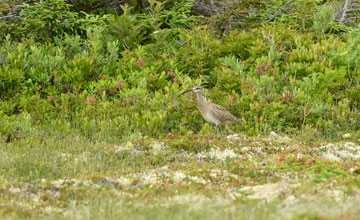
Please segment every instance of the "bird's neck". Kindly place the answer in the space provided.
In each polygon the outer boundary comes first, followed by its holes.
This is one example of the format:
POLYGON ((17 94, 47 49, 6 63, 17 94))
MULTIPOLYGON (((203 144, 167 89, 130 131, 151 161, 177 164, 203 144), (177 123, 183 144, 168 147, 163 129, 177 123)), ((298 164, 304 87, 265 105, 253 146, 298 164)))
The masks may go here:
POLYGON ((206 102, 205 96, 204 98, 201 93, 197 93, 197 101, 199 106, 201 106, 205 104, 206 102))

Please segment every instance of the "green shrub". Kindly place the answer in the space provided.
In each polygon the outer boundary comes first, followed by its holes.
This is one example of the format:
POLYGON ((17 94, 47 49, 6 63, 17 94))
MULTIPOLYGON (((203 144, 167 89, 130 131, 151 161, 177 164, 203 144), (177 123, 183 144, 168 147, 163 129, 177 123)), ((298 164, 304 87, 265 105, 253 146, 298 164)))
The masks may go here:
MULTIPOLYGON (((7 35, 0 47, 0 106, 2 129, 2 141, 12 141, 18 131, 30 128, 41 130, 56 130, 60 132, 85 136, 90 139, 111 141, 143 136, 166 136, 169 132, 185 134, 210 132, 214 129, 205 123, 197 109, 195 96, 190 94, 177 98, 178 93, 195 85, 202 85, 209 100, 223 106, 235 115, 243 119, 244 123, 228 127, 236 131, 244 131, 252 135, 274 131, 299 133, 307 136, 312 132, 337 139, 339 131, 353 131, 359 129, 360 86, 359 77, 359 28, 350 28, 347 34, 333 31, 334 24, 326 19, 313 27, 314 20, 306 20, 303 25, 292 16, 303 11, 305 18, 310 19, 307 9, 295 8, 291 13, 282 11, 273 21, 249 30, 233 30, 219 39, 215 31, 206 25, 198 25, 195 17, 189 16, 192 1, 175 2, 172 8, 160 3, 152 2, 149 9, 138 14, 123 5, 124 14, 99 17, 79 14, 70 10, 70 6, 59 0, 52 0, 24 6, 22 13, 24 19, 18 29, 25 38, 19 41, 14 35, 7 35), (56 22, 64 16, 71 22, 56 22), (19 126, 25 119, 27 128, 19 126), (54 4, 61 6, 55 9, 54 4)), ((278 1, 274 7, 280 7, 284 2, 278 1)), ((311 10, 320 9, 314 2, 311 10)))
POLYGON ((31 5, 26 3, 19 6, 22 9, 20 13, 21 18, 18 25, 18 22, 7 25, 2 24, 8 29, 5 33, 13 34, 13 37, 31 37, 36 40, 45 41, 52 41, 54 37, 61 37, 67 34, 75 34, 84 35, 87 28, 92 25, 104 25, 104 23, 107 19, 107 16, 98 16, 84 13, 72 12, 70 9, 72 5, 65 3, 65 0, 42 0, 31 5))

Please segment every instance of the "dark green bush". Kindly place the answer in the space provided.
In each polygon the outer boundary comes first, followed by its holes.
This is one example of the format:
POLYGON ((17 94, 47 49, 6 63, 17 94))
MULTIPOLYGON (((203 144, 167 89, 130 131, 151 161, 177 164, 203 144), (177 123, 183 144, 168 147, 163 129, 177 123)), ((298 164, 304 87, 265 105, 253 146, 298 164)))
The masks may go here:
POLYGON ((80 13, 71 11, 71 5, 66 3, 65 0, 41 0, 41 1, 31 4, 24 3, 18 6, 21 10, 19 15, 21 19, 17 20, 13 23, 6 25, 0 23, 5 30, 4 32, 17 38, 21 37, 34 38, 35 40, 46 41, 52 41, 54 37, 62 37, 66 34, 83 36, 85 34, 88 27, 94 25, 105 25, 104 23, 107 19, 108 16, 99 16, 80 12, 80 13))

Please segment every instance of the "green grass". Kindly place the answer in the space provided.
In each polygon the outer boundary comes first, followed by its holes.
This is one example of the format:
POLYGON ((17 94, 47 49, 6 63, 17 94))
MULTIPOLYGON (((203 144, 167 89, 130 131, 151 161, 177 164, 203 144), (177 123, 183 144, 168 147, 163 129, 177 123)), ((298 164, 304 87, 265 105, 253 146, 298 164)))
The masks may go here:
POLYGON ((306 143, 299 140, 273 136, 252 138, 241 134, 238 140, 213 139, 211 135, 200 135, 178 136, 159 140, 143 138, 117 144, 91 141, 78 136, 49 134, 45 137, 34 131, 34 135, 7 143, 0 144, 1 157, 0 162, 0 218, 7 219, 236 219, 358 219, 360 215, 360 172, 358 159, 360 148, 354 139, 350 149, 344 142, 334 143, 348 153, 337 162, 329 159, 326 154, 338 155, 329 148, 323 148, 329 143, 306 143))

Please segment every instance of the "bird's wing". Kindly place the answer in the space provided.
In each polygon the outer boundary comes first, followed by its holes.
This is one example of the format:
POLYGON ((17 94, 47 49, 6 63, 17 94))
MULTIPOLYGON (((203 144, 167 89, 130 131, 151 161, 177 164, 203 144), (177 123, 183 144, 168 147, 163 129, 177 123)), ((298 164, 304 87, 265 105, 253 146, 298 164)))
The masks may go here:
POLYGON ((241 122, 240 119, 239 119, 234 116, 229 112, 222 106, 215 104, 211 103, 214 111, 213 112, 217 117, 218 118, 223 122, 221 123, 239 123, 241 122))

